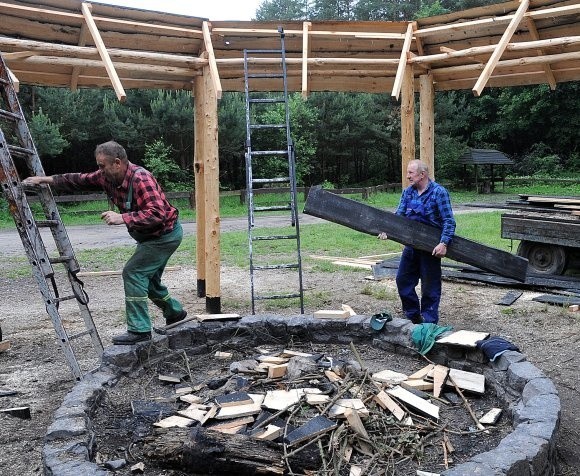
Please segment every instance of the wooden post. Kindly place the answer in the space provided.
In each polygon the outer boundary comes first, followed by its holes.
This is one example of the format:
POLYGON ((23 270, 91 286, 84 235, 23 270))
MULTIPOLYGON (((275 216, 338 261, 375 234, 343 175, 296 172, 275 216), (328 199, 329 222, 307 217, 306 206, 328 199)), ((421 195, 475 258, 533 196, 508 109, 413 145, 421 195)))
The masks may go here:
POLYGON ((204 166, 204 128, 205 124, 204 99, 205 95, 204 88, 204 80, 202 76, 198 76, 194 78, 194 134, 195 138, 194 149, 194 167, 195 189, 196 217, 196 254, 197 276, 197 297, 205 297, 206 293, 205 230, 205 201, 204 166))
POLYGON ((434 151, 434 98, 435 94, 434 90, 432 74, 420 75, 420 159, 428 165, 430 177, 434 180, 435 176, 434 151))
POLYGON ((221 313, 220 280, 220 221, 219 198, 219 167, 218 144, 218 125, 217 92, 208 66, 203 68, 203 123, 201 124, 202 132, 203 167, 205 218, 205 260, 206 282, 206 312, 213 314, 221 313))
POLYGON ((402 170, 402 179, 401 184, 404 189, 407 185, 407 179, 406 179, 408 163, 415 158, 415 122, 414 114, 415 110, 414 97, 414 85, 413 81, 414 77, 412 65, 406 65, 402 84, 401 111, 401 122, 402 170))

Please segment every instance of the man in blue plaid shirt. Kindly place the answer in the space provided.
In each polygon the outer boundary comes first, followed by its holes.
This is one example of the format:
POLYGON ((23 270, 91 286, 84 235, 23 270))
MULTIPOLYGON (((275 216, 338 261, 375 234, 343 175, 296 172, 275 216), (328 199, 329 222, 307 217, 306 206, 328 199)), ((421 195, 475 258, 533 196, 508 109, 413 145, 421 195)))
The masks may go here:
MULTIPOLYGON (((410 186, 403 190, 399 205, 395 214, 439 228, 441 232, 440 240, 431 253, 415 249, 409 246, 404 247, 396 279, 399 294, 406 317, 416 324, 424 322, 431 323, 437 323, 439 318, 439 306, 441 295, 441 260, 446 254, 448 245, 453 237, 456 225, 448 192, 444 187, 429 179, 428 165, 419 160, 413 160, 408 163, 407 176, 410 186), (415 289, 421 279, 421 297, 420 301, 415 289)), ((387 239, 387 234, 381 233, 379 239, 387 239)))

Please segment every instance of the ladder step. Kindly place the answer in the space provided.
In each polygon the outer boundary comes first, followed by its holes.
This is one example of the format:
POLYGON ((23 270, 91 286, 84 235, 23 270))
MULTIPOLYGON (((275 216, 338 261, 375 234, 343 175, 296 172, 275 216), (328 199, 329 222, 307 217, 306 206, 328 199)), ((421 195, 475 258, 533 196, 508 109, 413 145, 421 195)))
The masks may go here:
POLYGON ((276 178, 262 178, 252 179, 252 183, 260 184, 275 183, 285 183, 290 182, 290 177, 278 177, 276 178))
POLYGON ((72 261, 74 258, 71 256, 60 256, 58 257, 50 258, 50 260, 49 260, 51 264, 60 263, 66 263, 72 261))
POLYGON ((9 111, 3 110, 0 109, 0 117, 11 120, 15 121, 19 121, 23 119, 21 115, 9 111))
POLYGON ((250 151, 251 156, 259 156, 278 155, 286 155, 288 154, 288 150, 265 150, 261 151, 250 151))
POLYGON ((255 207, 254 206, 254 211, 256 212, 277 211, 291 210, 291 206, 289 205, 280 205, 276 206, 255 207))
POLYGON ((69 341, 77 339, 91 334, 92 331, 88 330, 87 330, 74 334, 68 336, 69 341))
POLYGON ((71 295, 67 296, 55 298, 52 300, 54 303, 58 303, 75 299, 77 299, 78 298, 74 295, 71 295))
POLYGON ((283 74, 277 73, 254 73, 252 74, 248 74, 248 78, 283 78, 284 76, 283 74))
POLYGON ((286 124, 251 124, 250 127, 252 129, 281 129, 286 128, 286 124))
POLYGON ((282 235, 262 236, 253 236, 252 239, 254 241, 270 240, 289 239, 297 239, 297 234, 292 234, 294 235, 282 235))
POLYGON ((298 298, 302 296, 298 293, 293 293, 291 294, 272 295, 270 296, 255 296, 255 300, 260 300, 279 299, 285 299, 298 298))
POLYGON ((280 49, 248 49, 244 50, 246 54, 250 53, 252 54, 257 53, 255 54, 260 54, 275 53, 282 54, 282 50, 280 49))
POLYGON ((56 227, 58 226, 60 222, 57 220, 40 220, 36 221, 37 226, 42 227, 56 227))
POLYGON ((249 103, 266 104, 284 103, 286 102, 284 98, 285 97, 278 97, 276 98, 250 98, 248 101, 249 103))
POLYGON ((295 263, 290 263, 290 264, 268 265, 263 265, 253 266, 254 271, 255 270, 267 270, 286 269, 297 269, 300 265, 295 263))
POLYGON ((11 154, 21 157, 27 157, 34 154, 34 150, 12 145, 9 145, 8 147, 11 154))

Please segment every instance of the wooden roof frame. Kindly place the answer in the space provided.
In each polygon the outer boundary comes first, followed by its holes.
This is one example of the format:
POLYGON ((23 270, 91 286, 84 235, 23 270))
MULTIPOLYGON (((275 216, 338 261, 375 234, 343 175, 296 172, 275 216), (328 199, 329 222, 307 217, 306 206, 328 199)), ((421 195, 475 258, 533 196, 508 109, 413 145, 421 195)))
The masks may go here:
MULTIPOLYGON (((580 80, 580 0, 516 0, 411 22, 347 22, 329 21, 287 22, 220 22, 207 19, 72 0, 0 0, 0 49, 15 87, 22 84, 76 88, 113 87, 120 102, 126 98, 126 88, 192 90, 195 103, 195 142, 194 163, 197 212, 197 296, 206 298, 206 310, 211 313, 221 313, 219 177, 217 105, 223 91, 244 91, 244 49, 280 49, 278 26, 284 28, 289 91, 299 91, 305 98, 314 91, 387 93, 401 102, 402 185, 409 160, 415 159, 415 90, 420 92, 420 158, 434 170, 434 99, 436 91, 471 89, 477 97, 488 87, 520 86, 547 83, 554 90, 558 83, 580 80)), ((273 71, 280 59, 261 56, 249 59, 268 73, 273 71)), ((271 91, 280 86, 265 77, 254 84, 256 90, 271 91)))

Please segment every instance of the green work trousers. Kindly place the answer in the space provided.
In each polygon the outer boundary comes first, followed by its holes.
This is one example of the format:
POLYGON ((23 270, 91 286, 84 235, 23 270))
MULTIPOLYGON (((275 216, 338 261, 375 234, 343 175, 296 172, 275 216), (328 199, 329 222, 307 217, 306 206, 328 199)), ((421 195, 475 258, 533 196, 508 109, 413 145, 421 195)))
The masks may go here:
POLYGON ((169 259, 181 243, 183 235, 183 230, 178 220, 172 231, 162 236, 150 239, 146 239, 137 233, 130 233, 138 242, 135 252, 125 265, 123 271, 123 277, 125 296, 127 324, 127 330, 135 332, 149 332, 152 327, 152 320, 149 314, 148 305, 149 299, 162 310, 165 319, 175 316, 183 311, 181 304, 175 299, 171 297, 167 288, 161 281, 162 274, 169 259))

